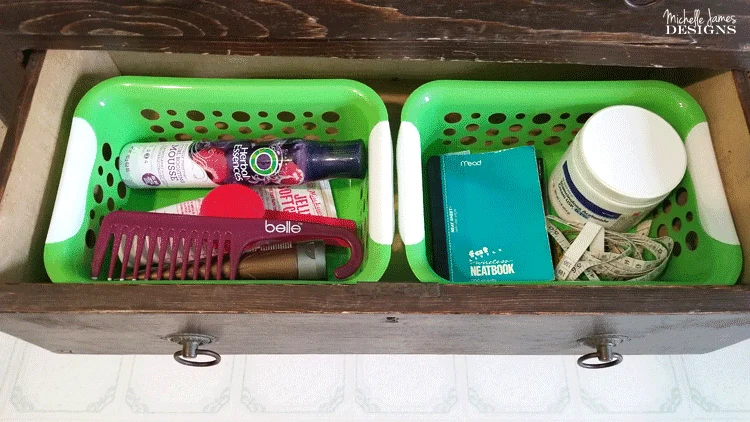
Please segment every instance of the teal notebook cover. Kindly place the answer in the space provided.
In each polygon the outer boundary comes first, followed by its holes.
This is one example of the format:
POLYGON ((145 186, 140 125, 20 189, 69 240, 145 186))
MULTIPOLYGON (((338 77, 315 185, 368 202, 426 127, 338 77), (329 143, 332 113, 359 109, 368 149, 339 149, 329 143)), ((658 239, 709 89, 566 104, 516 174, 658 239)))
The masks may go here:
POLYGON ((549 281, 554 279, 554 275, 547 232, 541 189, 534 148, 526 146, 496 152, 462 155, 444 155, 440 157, 442 174, 442 186, 450 280, 457 282, 521 281, 549 281))

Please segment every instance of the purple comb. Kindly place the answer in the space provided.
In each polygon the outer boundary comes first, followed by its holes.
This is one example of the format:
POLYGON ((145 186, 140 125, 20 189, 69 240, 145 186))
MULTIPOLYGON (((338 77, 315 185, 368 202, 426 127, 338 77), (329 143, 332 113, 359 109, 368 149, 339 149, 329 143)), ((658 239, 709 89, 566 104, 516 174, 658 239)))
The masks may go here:
POLYGON ((104 218, 96 241, 92 263, 92 279, 98 279, 106 252, 111 252, 107 279, 112 280, 120 249, 124 244, 120 280, 126 280, 132 247, 136 243, 135 260, 130 279, 139 279, 140 261, 146 244, 146 268, 144 273, 147 279, 151 278, 153 262, 157 263, 156 280, 161 280, 165 265, 169 266, 169 280, 175 280, 177 265, 181 266, 180 279, 185 280, 191 250, 193 251, 192 280, 198 280, 201 261, 205 262, 205 280, 210 279, 212 260, 216 258, 216 280, 221 279, 225 251, 229 251, 230 269, 229 280, 235 280, 243 251, 268 241, 281 242, 300 242, 321 240, 330 245, 347 247, 352 251, 349 260, 333 271, 337 279, 344 279, 354 274, 361 265, 363 257, 363 247, 356 235, 347 229, 315 223, 287 220, 245 219, 123 211, 114 211, 104 218), (157 241, 159 253, 155 256, 157 241), (181 257, 177 257, 181 245, 181 257))

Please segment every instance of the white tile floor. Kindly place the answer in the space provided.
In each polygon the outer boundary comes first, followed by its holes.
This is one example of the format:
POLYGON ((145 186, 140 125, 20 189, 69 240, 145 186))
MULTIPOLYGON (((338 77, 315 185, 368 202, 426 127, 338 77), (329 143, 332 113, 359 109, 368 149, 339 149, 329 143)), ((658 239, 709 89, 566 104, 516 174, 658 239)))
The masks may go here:
POLYGON ((312 420, 453 420, 718 421, 750 420, 750 340, 707 355, 663 356, 627 356, 622 365, 602 371, 579 370, 573 356, 296 355, 225 356, 220 365, 205 370, 178 366, 170 356, 101 356, 57 355, 0 333, 0 421, 163 421, 250 420, 267 421, 312 420))

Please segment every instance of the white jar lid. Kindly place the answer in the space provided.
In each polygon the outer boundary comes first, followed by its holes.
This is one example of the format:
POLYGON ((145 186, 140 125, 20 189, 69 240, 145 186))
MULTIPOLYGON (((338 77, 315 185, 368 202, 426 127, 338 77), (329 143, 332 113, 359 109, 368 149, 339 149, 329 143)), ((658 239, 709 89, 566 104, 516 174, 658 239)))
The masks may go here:
POLYGON ((592 115, 585 124, 578 135, 581 153, 593 177, 599 179, 593 183, 604 185, 623 201, 633 200, 640 202, 660 200, 672 191, 679 183, 685 174, 687 163, 686 151, 680 136, 670 124, 658 115, 648 110, 636 106, 620 105, 605 108, 592 115))

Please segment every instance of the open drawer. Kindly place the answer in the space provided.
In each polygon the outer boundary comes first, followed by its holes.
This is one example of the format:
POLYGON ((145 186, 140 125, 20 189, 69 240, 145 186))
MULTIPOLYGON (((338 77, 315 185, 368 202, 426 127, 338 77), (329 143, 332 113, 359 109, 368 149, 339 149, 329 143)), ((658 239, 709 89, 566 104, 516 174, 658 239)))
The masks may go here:
POLYGON ((59 180, 73 111, 81 96, 99 81, 118 75, 143 75, 240 78, 346 78, 360 80, 376 90, 386 104, 394 136, 404 99, 418 86, 433 79, 562 80, 658 79, 681 85, 696 98, 707 115, 717 159, 740 241, 744 246, 744 265, 750 264, 750 195, 744 185, 750 171, 750 137, 743 107, 748 110, 747 79, 738 72, 711 72, 687 69, 659 69, 459 62, 392 61, 223 56, 58 50, 35 54, 30 63, 22 108, 27 111, 14 135, 7 138, 1 152, 12 158, 12 167, 0 201, 0 330, 60 353, 164 354, 174 352, 176 346, 165 338, 174 333, 200 333, 216 338, 210 348, 220 353, 451 353, 474 354, 573 354, 589 351, 598 336, 585 345, 577 341, 606 333, 622 354, 703 353, 750 338, 750 288, 741 283, 750 281, 750 271, 743 271, 738 285, 725 287, 623 286, 470 286, 418 283, 408 267, 402 241, 394 241, 391 261, 382 282, 351 285, 157 285, 51 284, 45 272, 41 255, 59 180))

